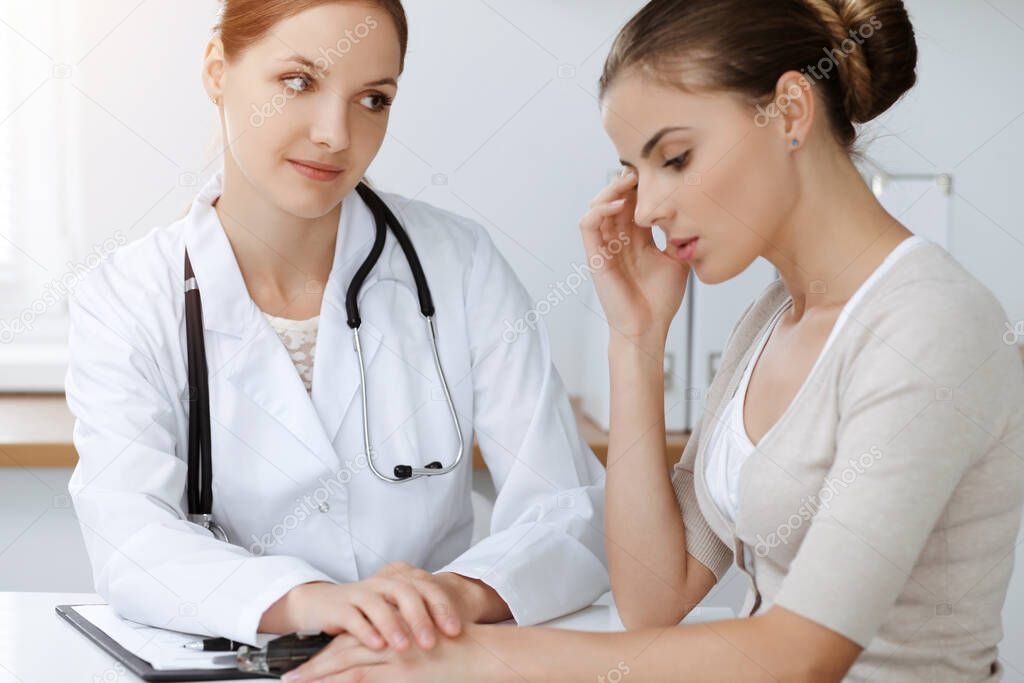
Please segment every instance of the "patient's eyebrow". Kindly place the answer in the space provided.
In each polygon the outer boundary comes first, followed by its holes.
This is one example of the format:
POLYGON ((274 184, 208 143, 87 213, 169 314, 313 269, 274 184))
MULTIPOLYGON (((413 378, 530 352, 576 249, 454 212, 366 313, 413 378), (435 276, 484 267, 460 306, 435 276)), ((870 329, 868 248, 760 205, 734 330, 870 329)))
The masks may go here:
MULTIPOLYGON (((647 159, 664 136, 670 133, 685 130, 692 130, 691 126, 681 126, 677 127, 666 127, 657 132, 644 146, 642 150, 642 158, 647 159)), ((631 162, 620 159, 620 163, 624 166, 635 167, 631 162)))
POLYGON ((668 127, 664 128, 655 134, 644 146, 642 152, 642 158, 647 159, 654 149, 664 136, 670 133, 683 130, 689 130, 692 128, 688 126, 683 126, 681 127, 668 127))

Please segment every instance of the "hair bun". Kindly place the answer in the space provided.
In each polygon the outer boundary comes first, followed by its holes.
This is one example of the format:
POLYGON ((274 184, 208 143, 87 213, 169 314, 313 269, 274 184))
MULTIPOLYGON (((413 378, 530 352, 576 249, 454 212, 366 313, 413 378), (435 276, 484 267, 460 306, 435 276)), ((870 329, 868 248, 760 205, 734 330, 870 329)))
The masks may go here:
POLYGON ((829 34, 832 45, 830 53, 834 57, 844 93, 845 108, 851 122, 862 123, 872 120, 887 110, 916 83, 917 46, 913 28, 902 0, 806 0, 807 4, 817 15, 829 34))

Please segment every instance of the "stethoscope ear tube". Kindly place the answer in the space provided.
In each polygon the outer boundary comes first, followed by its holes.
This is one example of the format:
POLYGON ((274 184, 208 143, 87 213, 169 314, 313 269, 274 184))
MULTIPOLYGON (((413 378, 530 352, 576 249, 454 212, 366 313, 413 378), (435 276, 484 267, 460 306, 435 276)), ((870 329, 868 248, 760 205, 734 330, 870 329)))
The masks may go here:
POLYGON ((378 196, 378 201, 386 219, 404 253, 413 275, 421 308, 421 312, 424 317, 431 318, 435 315, 435 307, 422 265, 408 235, 401 224, 388 206, 378 196))
POLYGON ((422 315, 428 318, 434 317, 435 307, 422 265, 408 235, 398 219, 384 201, 362 182, 356 189, 360 196, 373 212, 376 225, 376 239, 373 249, 356 274, 349 287, 346 298, 346 304, 350 328, 357 328, 361 322, 357 301, 358 295, 366 278, 379 259, 384 246, 387 229, 390 227, 406 258, 415 282, 422 315))
POLYGON ((202 307, 200 294, 186 249, 185 256, 185 285, 186 333, 188 364, 188 390, 189 412, 187 495, 190 515, 212 515, 212 458, 209 410, 208 373, 202 322, 202 307))
POLYGON ((387 227, 376 196, 371 190, 362 183, 357 186, 357 190, 364 201, 370 208, 374 216, 376 228, 375 240, 369 255, 357 271, 352 280, 346 294, 347 325, 352 329, 358 329, 362 323, 358 308, 358 295, 366 279, 381 256, 385 245, 387 227))

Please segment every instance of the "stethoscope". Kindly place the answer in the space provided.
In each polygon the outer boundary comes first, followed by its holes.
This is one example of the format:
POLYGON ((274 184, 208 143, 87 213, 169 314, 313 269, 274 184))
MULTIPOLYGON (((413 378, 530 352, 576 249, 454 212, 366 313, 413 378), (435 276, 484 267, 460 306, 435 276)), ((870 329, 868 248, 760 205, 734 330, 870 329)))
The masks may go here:
MULTIPOLYGON (((430 290, 418 256, 405 230, 387 205, 363 182, 355 188, 373 214, 376 226, 375 241, 368 256, 354 275, 346 294, 347 323, 353 334, 353 344, 359 361, 363 439, 368 465, 375 476, 388 483, 404 483, 418 478, 445 474, 454 470, 463 459, 464 441, 458 417, 440 360, 434 319, 435 309, 430 290), (366 374, 359 330, 362 322, 358 306, 358 296, 366 279, 382 255, 389 226, 404 253, 415 282, 422 315, 426 319, 435 367, 441 382, 459 444, 457 453, 451 465, 444 466, 438 461, 430 462, 422 468, 396 464, 391 477, 377 469, 369 431, 366 374)), ((186 331, 189 398, 187 493, 190 520, 207 528, 220 540, 228 541, 223 528, 214 521, 212 513, 212 462, 208 375, 202 319, 202 307, 199 289, 186 248, 184 262, 186 331)))

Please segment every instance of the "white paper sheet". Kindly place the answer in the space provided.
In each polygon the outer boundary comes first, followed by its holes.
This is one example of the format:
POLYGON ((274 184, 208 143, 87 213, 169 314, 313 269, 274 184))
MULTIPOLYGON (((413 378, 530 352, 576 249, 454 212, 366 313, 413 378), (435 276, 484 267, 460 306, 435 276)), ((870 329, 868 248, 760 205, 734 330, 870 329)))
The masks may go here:
MULTIPOLYGON (((108 604, 75 606, 75 610, 127 650, 150 664, 156 670, 188 669, 213 669, 236 668, 232 662, 218 663, 214 659, 224 659, 225 652, 207 652, 191 650, 183 647, 185 643, 210 637, 156 628, 120 618, 108 604)), ((258 646, 263 647, 278 635, 274 634, 258 634, 258 646)))

